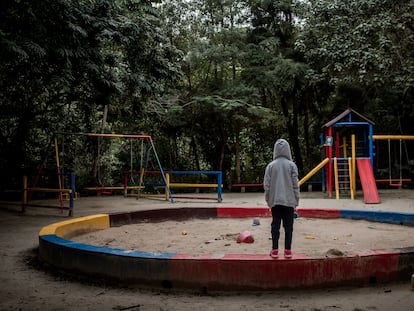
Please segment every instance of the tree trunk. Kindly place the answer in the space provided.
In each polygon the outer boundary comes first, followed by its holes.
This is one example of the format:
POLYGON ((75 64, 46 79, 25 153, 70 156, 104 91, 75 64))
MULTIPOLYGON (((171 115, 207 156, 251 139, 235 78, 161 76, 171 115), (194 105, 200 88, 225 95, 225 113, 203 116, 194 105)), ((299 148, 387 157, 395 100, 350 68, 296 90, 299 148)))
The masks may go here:
POLYGON ((298 114, 295 108, 293 108, 292 116, 290 115, 288 107, 288 103, 286 99, 282 97, 281 102, 282 111, 286 121, 286 124, 289 136, 289 142, 291 146, 295 160, 297 166, 300 173, 304 172, 303 171, 303 162, 299 143, 298 118, 298 114))
POLYGON ((301 153, 301 150, 299 142, 298 119, 298 115, 297 111, 293 111, 292 121, 289 125, 289 134, 292 146, 292 147, 295 157, 296 164, 301 175, 303 174, 303 161, 301 153))
MULTIPOLYGON (((97 185, 101 186, 103 185, 101 176, 100 167, 100 157, 101 151, 102 137, 98 137, 97 140, 97 151, 96 156, 95 156, 93 165, 92 176, 95 180, 97 185)), ((105 105, 104 108, 102 121, 101 130, 101 134, 103 134, 105 130, 107 119, 108 109, 108 105, 105 105)))
POLYGON ((303 131, 304 129, 304 135, 306 151, 305 153, 308 158, 311 154, 310 142, 309 133, 309 113, 307 108, 306 107, 303 113, 304 113, 304 126, 303 131))
POLYGON ((199 172, 200 168, 200 164, 199 157, 197 149, 197 145, 194 136, 192 136, 191 141, 191 148, 193 152, 194 159, 194 163, 197 171, 198 170, 199 172))
POLYGON ((235 149, 236 165, 235 170, 236 168, 236 179, 237 183, 240 183, 241 181, 241 155, 240 136, 240 131, 238 131, 236 135, 235 149))

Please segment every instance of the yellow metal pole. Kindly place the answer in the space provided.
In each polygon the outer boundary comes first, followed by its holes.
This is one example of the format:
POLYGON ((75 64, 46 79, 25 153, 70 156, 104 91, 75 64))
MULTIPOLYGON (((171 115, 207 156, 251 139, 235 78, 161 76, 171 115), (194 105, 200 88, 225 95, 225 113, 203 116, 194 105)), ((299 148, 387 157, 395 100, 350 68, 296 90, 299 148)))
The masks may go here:
POLYGON ((347 158, 347 141, 346 136, 343 136, 343 158, 347 158))
POLYGON ((321 162, 305 176, 299 181, 299 186, 300 186, 306 182, 308 180, 318 171, 329 162, 329 158, 326 158, 321 162))
POLYGON ((339 187, 338 172, 337 159, 335 156, 334 161, 334 171, 335 185, 336 199, 339 200, 339 187))
POLYGON ((348 158, 348 163, 350 175, 350 185, 351 199, 354 200, 355 196, 355 194, 353 186, 353 178, 354 180, 352 172, 351 168, 352 170, 352 165, 351 158, 348 158))
POLYGON ((140 196, 140 189, 142 188, 143 180, 145 172, 145 170, 142 166, 140 173, 140 177, 138 185, 137 198, 138 200, 140 196))
POLYGON ((58 146, 58 142, 56 137, 55 136, 54 142, 55 146, 55 150, 56 164, 58 169, 60 168, 59 157, 58 146))
POLYGON ((355 192, 356 194, 356 148, 355 143, 356 141, 355 134, 352 134, 351 138, 352 150, 352 165, 351 169, 352 173, 351 180, 352 178, 352 188, 355 192))
POLYGON ((168 172, 166 172, 165 175, 167 184, 165 188, 165 195, 167 202, 169 199, 169 193, 168 189, 170 188, 170 176, 168 172))
POLYGON ((414 135, 374 135, 371 137, 375 140, 414 140, 414 135))

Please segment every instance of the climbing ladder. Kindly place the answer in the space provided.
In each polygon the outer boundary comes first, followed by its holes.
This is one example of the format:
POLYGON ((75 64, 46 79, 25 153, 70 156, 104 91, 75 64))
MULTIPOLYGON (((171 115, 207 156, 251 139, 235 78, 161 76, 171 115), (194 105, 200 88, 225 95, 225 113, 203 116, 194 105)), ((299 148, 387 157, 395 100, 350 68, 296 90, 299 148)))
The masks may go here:
POLYGON ((334 169, 335 181, 336 199, 347 198, 351 197, 351 174, 350 170, 351 164, 348 158, 334 158, 334 169))

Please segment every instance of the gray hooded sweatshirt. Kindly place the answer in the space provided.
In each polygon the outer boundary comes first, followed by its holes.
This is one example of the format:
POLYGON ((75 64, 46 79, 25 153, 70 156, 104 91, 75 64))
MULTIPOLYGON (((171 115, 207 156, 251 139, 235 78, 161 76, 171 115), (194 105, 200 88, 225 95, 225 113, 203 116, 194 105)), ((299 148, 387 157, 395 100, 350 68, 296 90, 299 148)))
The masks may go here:
POLYGON ((265 172, 264 179, 265 200, 270 208, 274 207, 276 205, 281 205, 291 207, 297 207, 299 203, 299 196, 298 173, 297 166, 292 160, 291 152, 289 144, 285 139, 278 139, 274 145, 273 156, 273 161, 267 165, 265 172))

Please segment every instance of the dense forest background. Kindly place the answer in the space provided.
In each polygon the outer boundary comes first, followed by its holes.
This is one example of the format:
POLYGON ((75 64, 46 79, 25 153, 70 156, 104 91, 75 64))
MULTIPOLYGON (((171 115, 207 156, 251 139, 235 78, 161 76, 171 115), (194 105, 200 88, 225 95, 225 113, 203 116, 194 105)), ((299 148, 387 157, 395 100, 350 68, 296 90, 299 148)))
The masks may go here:
MULTIPOLYGON (((0 7, 0 193, 21 188, 22 174, 35 175, 40 163, 54 167, 54 137, 59 139, 61 164, 63 170, 76 172, 78 186, 121 183, 124 170, 138 169, 142 158, 142 142, 123 139, 98 139, 69 133, 130 133, 152 135, 163 169, 186 170, 222 170, 226 188, 233 183, 261 183, 265 165, 271 160, 273 145, 277 138, 284 137, 291 143, 294 157, 302 177, 321 160, 320 136, 322 125, 350 107, 375 122, 374 134, 414 134, 414 1, 407 0, 155 0, 2 0, 0 7)), ((405 173, 413 175, 414 142, 408 141, 404 144, 402 162, 394 161, 396 173, 399 165, 404 165, 405 173)))

